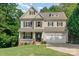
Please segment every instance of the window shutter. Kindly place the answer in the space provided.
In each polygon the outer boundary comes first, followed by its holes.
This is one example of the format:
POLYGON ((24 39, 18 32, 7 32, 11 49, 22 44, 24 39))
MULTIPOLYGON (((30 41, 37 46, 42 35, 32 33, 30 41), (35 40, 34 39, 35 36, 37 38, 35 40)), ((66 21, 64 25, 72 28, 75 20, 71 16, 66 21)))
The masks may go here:
POLYGON ((23 23, 23 27, 25 27, 25 20, 23 23))
POLYGON ((53 23, 52 21, 52 25, 53 27, 53 23))
POLYGON ((48 25, 49 27, 49 23, 48 21, 48 25))

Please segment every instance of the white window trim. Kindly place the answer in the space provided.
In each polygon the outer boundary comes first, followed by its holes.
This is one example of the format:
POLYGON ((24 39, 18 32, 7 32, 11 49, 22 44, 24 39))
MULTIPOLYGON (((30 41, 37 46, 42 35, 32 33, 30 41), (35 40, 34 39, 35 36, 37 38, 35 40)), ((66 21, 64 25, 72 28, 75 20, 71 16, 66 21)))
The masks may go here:
POLYGON ((48 27, 53 27, 54 26, 54 22, 52 21, 48 21, 48 27))
POLYGON ((23 34, 23 38, 24 37, 23 39, 31 39, 33 38, 29 38, 32 36, 31 32, 23 32, 26 34, 23 34))
POLYGON ((24 28, 31 27, 33 26, 33 22, 32 21, 25 21, 23 22, 23 26, 24 28), (29 25, 29 22, 30 22, 30 26, 27 26, 27 24, 29 25), (32 25, 31 22, 32 22, 32 25), (26 23, 28 23, 26 24, 26 23), (25 23, 25 24, 24 24, 25 23))
POLYGON ((63 27, 63 21, 57 21, 57 27, 63 27), (62 25, 60 24, 59 26, 58 23, 62 23, 62 25))
POLYGON ((42 21, 36 21, 36 27, 42 27, 42 21), (37 23, 40 22, 40 26, 37 26, 37 23))

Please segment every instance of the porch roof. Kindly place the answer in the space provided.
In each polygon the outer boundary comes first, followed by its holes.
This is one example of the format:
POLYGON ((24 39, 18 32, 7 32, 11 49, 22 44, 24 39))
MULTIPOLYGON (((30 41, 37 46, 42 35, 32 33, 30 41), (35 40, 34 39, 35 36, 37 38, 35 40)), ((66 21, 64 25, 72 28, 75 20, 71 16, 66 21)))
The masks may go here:
POLYGON ((43 32, 43 29, 38 29, 26 28, 22 28, 18 30, 20 31, 18 32, 43 32))
POLYGON ((57 33, 55 32, 65 32, 66 30, 66 28, 64 27, 52 27, 54 28, 51 27, 47 28, 49 27, 45 27, 44 32, 51 32, 49 33, 53 32, 57 33))
POLYGON ((66 28, 64 27, 52 27, 54 28, 50 27, 46 27, 43 29, 39 29, 27 28, 21 28, 20 27, 19 32, 51 32, 49 33, 54 32, 56 33, 57 32, 65 32, 66 30, 66 28))

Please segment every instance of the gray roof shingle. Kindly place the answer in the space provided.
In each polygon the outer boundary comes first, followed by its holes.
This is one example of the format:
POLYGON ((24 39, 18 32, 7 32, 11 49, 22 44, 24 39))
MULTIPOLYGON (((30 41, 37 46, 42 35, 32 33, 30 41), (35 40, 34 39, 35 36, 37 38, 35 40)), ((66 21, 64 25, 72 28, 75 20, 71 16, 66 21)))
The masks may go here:
POLYGON ((40 14, 44 19, 45 20, 67 20, 67 18, 64 12, 51 12, 53 13, 49 12, 45 12, 47 13, 40 13, 40 14))

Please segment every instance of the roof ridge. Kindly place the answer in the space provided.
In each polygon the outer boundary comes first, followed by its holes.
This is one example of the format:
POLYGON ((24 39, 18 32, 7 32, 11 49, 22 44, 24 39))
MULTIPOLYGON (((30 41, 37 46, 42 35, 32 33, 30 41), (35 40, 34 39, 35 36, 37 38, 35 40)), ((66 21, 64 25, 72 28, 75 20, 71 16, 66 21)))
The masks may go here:
POLYGON ((64 12, 39 12, 42 13, 66 13, 64 12))

